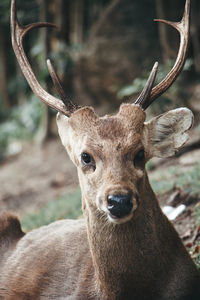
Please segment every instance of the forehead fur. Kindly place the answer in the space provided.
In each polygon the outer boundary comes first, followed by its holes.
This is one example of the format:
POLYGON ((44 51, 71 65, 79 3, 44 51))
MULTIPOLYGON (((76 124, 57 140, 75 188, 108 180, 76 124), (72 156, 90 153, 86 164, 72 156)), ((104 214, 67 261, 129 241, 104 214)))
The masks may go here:
POLYGON ((140 132, 143 126, 144 122, 146 118, 146 114, 143 110, 139 105, 131 104, 122 104, 120 107, 119 113, 116 115, 125 122, 125 119, 128 126, 128 123, 130 128, 134 128, 135 131, 140 132))
POLYGON ((94 112, 93 108, 88 107, 82 108, 77 111, 70 117, 69 122, 72 128, 80 133, 85 134, 96 134, 102 139, 111 139, 119 137, 124 137, 131 132, 136 133, 140 133, 143 128, 144 123, 146 115, 144 111, 138 105, 128 104, 122 104, 119 111, 116 115, 112 116, 98 117, 94 112))

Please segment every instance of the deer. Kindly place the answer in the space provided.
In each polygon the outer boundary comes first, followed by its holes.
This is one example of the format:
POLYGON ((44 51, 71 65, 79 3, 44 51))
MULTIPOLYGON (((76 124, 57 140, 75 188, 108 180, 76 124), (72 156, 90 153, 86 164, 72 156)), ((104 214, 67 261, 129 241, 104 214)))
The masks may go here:
POLYGON ((56 98, 44 90, 36 79, 23 49, 23 37, 32 29, 44 26, 55 26, 49 23, 36 23, 23 27, 17 19, 16 0, 11 1, 11 31, 13 48, 21 69, 34 93, 44 102, 58 111, 57 120, 58 130, 62 143, 77 168, 81 188, 83 217, 77 220, 59 220, 26 233, 22 231, 18 217, 8 211, 0 215, 0 299, 11 300, 63 299, 84 300, 88 299, 97 300, 200 300, 200 274, 170 221, 163 213, 156 197, 150 185, 145 167, 146 162, 154 156, 163 158, 172 156, 184 145, 188 138, 188 132, 193 122, 193 113, 187 108, 174 109, 146 121, 145 109, 157 98, 168 89, 181 72, 185 61, 189 35, 189 22, 190 0, 186 0, 183 17, 180 22, 172 22, 164 20, 156 20, 169 24, 180 32, 180 45, 176 61, 172 69, 161 82, 153 87, 159 63, 155 63, 143 90, 133 103, 123 103, 116 114, 99 117, 92 107, 79 107, 66 97, 60 81, 49 59, 47 63, 49 72, 61 98, 56 98))

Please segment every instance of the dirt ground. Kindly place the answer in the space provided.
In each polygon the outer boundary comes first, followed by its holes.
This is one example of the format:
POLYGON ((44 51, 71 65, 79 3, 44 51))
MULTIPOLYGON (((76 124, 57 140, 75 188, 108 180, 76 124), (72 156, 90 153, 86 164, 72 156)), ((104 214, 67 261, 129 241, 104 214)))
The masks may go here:
MULTIPOLYGON (((21 217, 42 207, 50 200, 67 193, 78 187, 78 180, 76 170, 69 158, 63 147, 58 139, 53 139, 42 145, 30 144, 24 145, 21 153, 17 156, 8 159, 0 165, 0 180, 1 184, 0 195, 0 205, 1 211, 9 210, 15 212, 21 217)), ((172 204, 176 206, 181 203, 187 202, 187 209, 173 222, 176 228, 186 245, 190 245, 198 239, 200 234, 200 229, 198 230, 193 213, 200 199, 194 199, 190 201, 182 195, 182 191, 175 189, 167 193, 159 196, 161 206, 172 204)), ((200 148, 184 153, 179 157, 163 161, 155 161, 156 168, 148 173, 151 178, 159 178, 159 173, 162 168, 165 170, 171 165, 177 165, 182 168, 183 172, 200 160, 200 148)))
POLYGON ((24 145, 21 153, 17 156, 10 158, 0 165, 0 180, 1 184, 0 195, 0 206, 1 210, 8 210, 16 212, 20 217, 39 208, 44 206, 48 201, 72 190, 78 185, 78 180, 76 170, 69 158, 64 148, 58 139, 53 139, 42 145, 30 144, 24 145))

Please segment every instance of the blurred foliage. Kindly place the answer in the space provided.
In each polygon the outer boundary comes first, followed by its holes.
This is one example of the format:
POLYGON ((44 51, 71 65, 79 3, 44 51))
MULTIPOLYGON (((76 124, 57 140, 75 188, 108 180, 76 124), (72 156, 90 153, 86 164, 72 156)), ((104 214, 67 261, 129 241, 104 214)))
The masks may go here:
POLYGON ((6 114, 4 111, 2 114, 0 110, 0 115, 4 117, 4 122, 0 123, 0 160, 4 158, 4 155, 9 154, 8 146, 12 144, 13 142, 25 140, 32 138, 35 133, 36 133, 39 126, 42 115, 43 109, 43 104, 37 100, 35 96, 32 96, 29 101, 20 106, 13 107, 10 112, 6 114), (6 117, 7 114, 7 119, 6 117))
MULTIPOLYGON (((192 69, 193 65, 193 59, 189 58, 186 61, 182 72, 174 83, 169 90, 159 97, 159 101, 155 101, 150 107, 152 114, 157 114, 162 113, 168 109, 175 106, 179 106, 180 104, 179 102, 183 103, 183 97, 186 98, 187 93, 186 88, 188 87, 184 87, 185 75, 192 69), (174 98, 176 98, 176 102, 174 104, 174 98)), ((125 97, 129 97, 136 93, 136 95, 142 91, 147 81, 149 74, 145 72, 142 76, 134 79, 132 83, 123 87, 119 88, 117 95, 121 100, 125 97)), ((166 75, 172 68, 175 62, 169 59, 168 62, 164 64, 159 65, 157 74, 154 86, 159 83, 164 79, 166 75)))
MULTIPOLYGON (((0 92, 0 161, 6 156, 11 154, 15 154, 15 150, 12 146, 17 142, 33 138, 37 132, 41 124, 41 120, 44 116, 45 111, 43 105, 31 91, 25 79, 19 70, 10 42, 10 35, 7 35, 9 46, 6 59, 7 63, 6 67, 9 78, 7 78, 6 87, 10 103, 5 103, 5 99, 3 99, 3 93, 0 92)), ((44 47, 38 40, 37 30, 33 37, 31 34, 25 39, 24 44, 28 57, 31 56, 31 60, 34 59, 34 69, 40 69, 37 73, 38 79, 42 85, 49 76, 43 55, 44 47), (35 43, 34 47, 29 46, 30 43, 35 43), (35 39, 37 39, 36 44, 35 39)), ((17 15, 20 23, 25 24, 33 23, 38 20, 39 7, 36 0, 25 1, 17 0, 17 15)), ((10 32, 10 0, 2 0, 0 3, 0 26, 1 32, 5 33, 10 32)), ((4 76, 1 72, 0 76, 4 76)), ((1 66, 0 64, 0 71, 1 71, 1 66)), ((16 148, 16 154, 18 151, 16 148)))
MULTIPOLYGON (((18 14, 19 21, 23 23, 23 24, 35 22, 34 21, 37 16, 38 12, 38 7, 35 0, 24 1, 22 0, 17 0, 18 14), (29 12, 31 13, 27 13, 27 11, 29 12)), ((10 7, 11 1, 9 0, 1 0, 0 3, 0 24, 9 27, 10 25, 10 7)))
MULTIPOLYGON (((134 79, 132 84, 126 86, 119 89, 118 94, 117 94, 119 98, 122 98, 126 96, 131 96, 132 94, 141 92, 147 80, 150 73, 145 72, 145 73, 140 76, 142 77, 136 78, 134 79)), ((168 61, 165 65, 161 64, 158 68, 158 72, 156 76, 155 85, 162 81, 162 80, 166 75, 172 68, 175 61, 169 60, 168 61)), ((191 59, 187 59, 184 66, 182 73, 170 89, 173 94, 177 91, 178 87, 180 84, 184 75, 184 71, 189 71, 191 68, 193 64, 193 60, 191 59)))
POLYGON ((22 220, 22 224, 23 230, 27 231, 39 227, 43 225, 47 225, 54 221, 67 218, 68 219, 76 219, 81 216, 82 213, 81 208, 81 194, 80 189, 78 189, 72 193, 70 193, 66 195, 64 195, 59 198, 51 200, 47 205, 40 210, 34 213, 25 216, 22 220))
POLYGON ((197 226, 200 226, 199 223, 200 225, 200 203, 198 203, 196 209, 195 215, 196 221, 197 226))

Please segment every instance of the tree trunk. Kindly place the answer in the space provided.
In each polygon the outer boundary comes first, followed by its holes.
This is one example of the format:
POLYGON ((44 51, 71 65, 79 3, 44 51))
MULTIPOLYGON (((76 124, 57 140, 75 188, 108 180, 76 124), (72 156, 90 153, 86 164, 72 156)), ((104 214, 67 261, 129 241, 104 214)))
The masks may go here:
POLYGON ((72 0, 74 1, 71 1, 71 7, 70 22, 71 24, 70 41, 72 45, 76 45, 79 46, 83 41, 83 9, 84 5, 83 1, 76 0, 72 0))
POLYGON ((194 63, 195 71, 199 73, 200 71, 200 47, 199 30, 199 26, 200 14, 198 5, 197 1, 194 1, 192 7, 191 27, 190 34, 191 32, 191 42, 192 40, 193 49, 194 63))
POLYGON ((0 51, 0 56, 1 74, 1 78, 0 89, 2 97, 4 107, 8 109, 11 105, 11 103, 7 87, 8 87, 8 81, 7 83, 8 77, 8 63, 9 59, 8 57, 7 42, 5 35, 5 31, 4 29, 0 27, 0 46, 1 44, 0 51))
MULTIPOLYGON (((173 54, 170 47, 168 39, 167 27, 166 25, 159 22, 158 26, 159 34, 159 38, 162 50, 163 61, 166 62, 170 59, 173 54)), ((164 0, 156 0, 156 6, 157 14, 158 18, 162 19, 166 19, 165 9, 164 4, 164 0)))
MULTIPOLYGON (((38 133, 37 137, 37 141, 42 143, 44 141, 48 138, 50 134, 51 122, 50 110, 49 110, 48 106, 44 105, 44 110, 43 117, 41 121, 41 127, 38 133)), ((42 28, 40 31, 38 44, 42 44, 42 60, 45 63, 48 54, 50 50, 50 43, 49 32, 46 28, 42 28)), ((43 0, 37 0, 37 2, 39 6, 39 20, 46 21, 50 22, 49 17, 48 10, 48 6, 47 1, 43 0)), ((45 81, 45 85, 47 89, 48 91, 49 89, 49 83, 45 81)))

